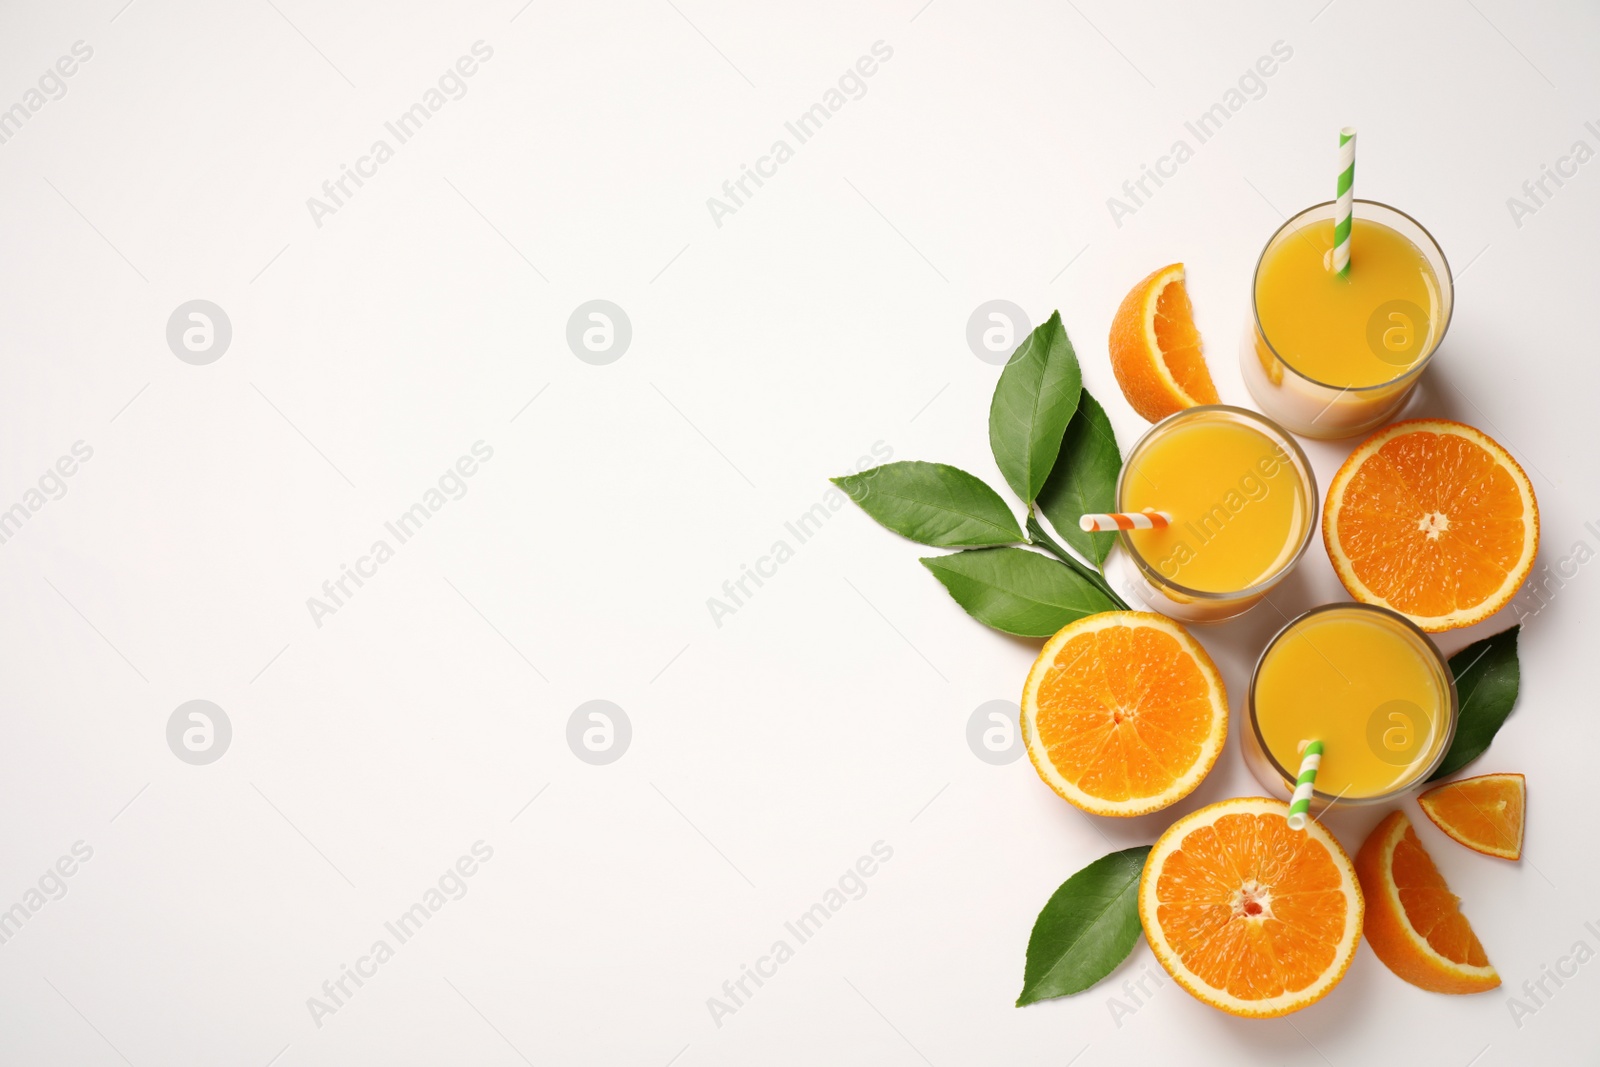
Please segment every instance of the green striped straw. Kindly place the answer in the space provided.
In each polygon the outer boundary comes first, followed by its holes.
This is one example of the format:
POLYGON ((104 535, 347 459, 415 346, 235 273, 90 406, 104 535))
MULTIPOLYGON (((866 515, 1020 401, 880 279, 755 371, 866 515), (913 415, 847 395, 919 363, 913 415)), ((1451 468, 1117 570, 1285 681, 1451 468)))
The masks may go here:
POLYGON ((1339 135, 1340 150, 1335 221, 1335 244, 1333 250, 1333 264, 1336 272, 1340 277, 1348 278, 1350 267, 1350 244, 1353 210, 1353 179, 1355 162, 1356 130, 1352 127, 1343 127, 1339 135))
POLYGON ((1313 740, 1306 744, 1294 792, 1291 800, 1288 818, 1288 825, 1291 830, 1303 830, 1307 823, 1311 798, 1313 793, 1315 780, 1323 751, 1323 746, 1321 740, 1313 740))

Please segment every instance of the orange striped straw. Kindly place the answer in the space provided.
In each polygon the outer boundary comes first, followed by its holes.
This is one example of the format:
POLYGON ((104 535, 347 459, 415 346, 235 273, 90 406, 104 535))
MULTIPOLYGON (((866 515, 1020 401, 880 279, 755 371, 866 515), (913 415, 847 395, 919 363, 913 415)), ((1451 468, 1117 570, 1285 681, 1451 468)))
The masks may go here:
POLYGON ((1079 521, 1080 529, 1086 532, 1105 532, 1115 530, 1148 529, 1164 528, 1170 525, 1171 517, 1169 513, 1148 509, 1138 513, 1119 513, 1083 514, 1079 521))

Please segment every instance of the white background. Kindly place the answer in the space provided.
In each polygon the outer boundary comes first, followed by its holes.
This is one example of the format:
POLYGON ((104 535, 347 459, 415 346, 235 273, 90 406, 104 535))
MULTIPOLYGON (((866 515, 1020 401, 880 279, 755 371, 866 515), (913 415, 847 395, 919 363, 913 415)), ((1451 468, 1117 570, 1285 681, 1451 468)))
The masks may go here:
MULTIPOLYGON (((1468 999, 1408 987, 1363 947, 1344 983, 1320 1005, 1279 1022, 1235 1021, 1165 984, 1131 1016, 1112 1012, 1123 981, 1159 970, 1143 944, 1109 983, 1070 999, 1014 1009, 1034 914, 1064 877, 1111 848, 1150 842, 1175 815, 1255 788, 1234 745, 1184 804, 1138 821, 1092 821, 1056 798, 1023 761, 990 767, 965 742, 972 709, 1017 694, 1039 643, 1004 638, 963 615, 902 542, 851 506, 801 546, 784 529, 873 448, 958 464, 1001 486, 987 447, 986 408, 998 369, 967 349, 966 319, 983 300, 1013 299, 1039 321, 1058 308, 1126 449, 1142 429, 1111 378, 1104 341, 1116 303, 1149 270, 1182 259, 1223 401, 1248 403, 1234 358, 1250 267, 1281 215, 1332 195, 1337 127, 1361 129, 1357 192, 1411 211, 1439 238, 1458 275, 1455 323, 1411 410, 1472 422, 1508 446, 1532 475, 1544 518, 1543 565, 1600 543, 1593 440, 1600 163, 1591 162, 1518 226, 1506 201, 1600 122, 1593 6, 1476 0, 1183 4, 826 3, 772 7, 680 0, 605 5, 145 1, 11 5, 0 16, 0 108, 14 103, 79 39, 94 55, 0 150, 0 509, 14 504, 79 439, 94 455, 1 549, 0 909, 81 839, 94 854, 0 951, 0 1062, 22 1064, 683 1064, 1569 1063, 1592 1048, 1600 963, 1589 962, 1518 1026, 1507 998, 1600 927, 1592 813, 1594 568, 1582 567, 1524 627, 1522 702, 1476 771, 1525 771, 1531 794, 1525 861, 1483 858, 1418 827, 1506 982, 1468 999), (468 886, 319 1028, 306 1003, 480 838, 495 850, 468 886), (479 439, 495 450, 467 487, 319 629, 305 605, 479 439), (706 1005, 879 839, 894 858, 737 1013, 715 1026, 706 1005), (494 56, 354 197, 317 227, 306 205, 480 39, 494 56), (894 57, 720 228, 705 205, 881 39, 894 57), (1105 206, 1278 41, 1294 55, 1158 193, 1117 227, 1105 206), (189 299, 214 300, 232 319, 232 346, 208 367, 179 362, 165 342, 167 316, 189 299), (627 310, 633 345, 609 367, 581 363, 564 342, 568 315, 594 297, 627 310), (219 762, 190 767, 166 747, 167 717, 197 697, 225 708, 235 736, 219 762), (634 740, 618 763, 590 767, 566 746, 568 715, 597 697, 627 710, 634 740), (796 554, 719 628, 705 603, 783 537, 796 554)), ((1255 652, 1288 614, 1342 595, 1318 543, 1269 607, 1201 633, 1238 705, 1255 652)), ((1352 851, 1381 812, 1329 820, 1352 851)), ((1323 483, 1353 443, 1308 444, 1323 483)), ((1451 651, 1513 622, 1510 612, 1440 642, 1451 651)))

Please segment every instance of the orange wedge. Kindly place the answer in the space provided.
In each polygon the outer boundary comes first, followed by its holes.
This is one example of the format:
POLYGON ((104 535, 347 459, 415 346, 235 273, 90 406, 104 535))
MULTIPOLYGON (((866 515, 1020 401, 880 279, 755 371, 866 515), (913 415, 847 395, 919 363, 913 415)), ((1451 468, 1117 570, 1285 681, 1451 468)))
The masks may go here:
POLYGON ((1159 839, 1148 856, 1140 884, 1139 907, 1143 930, 1160 963, 1184 989, 1207 1004, 1235 1015, 1262 1018, 1286 1015, 1318 1001, 1342 979, 1356 950, 1362 929, 1363 897, 1351 860, 1331 834, 1315 820, 1302 832, 1288 829, 1286 803, 1268 798, 1236 798, 1205 807, 1175 822, 1159 839))
POLYGON ((1335 476, 1328 490, 1323 522, 1324 543, 1340 580, 1355 600, 1391 608, 1406 615, 1421 628, 1434 633, 1478 623, 1509 603, 1531 571, 1539 542, 1539 512, 1531 484, 1520 466, 1498 443, 1473 427, 1446 420, 1420 419, 1397 423, 1378 432, 1357 447, 1335 476))
POLYGON ((1223 682, 1206 651, 1177 623, 1154 613, 1108 612, 1081 619, 1063 628, 1046 643, 1028 676, 1021 703, 1021 724, 1029 755, 1040 777, 1062 798, 1093 815, 1136 816, 1162 809, 1189 794, 1213 767, 1227 737, 1228 705, 1223 682))
POLYGON ((1480 992, 1500 986, 1500 979, 1452 893, 1422 845, 1404 812, 1397 809, 1384 818, 1366 839, 1354 863, 1367 903, 1365 934, 1374 952, 1394 973, 1413 985, 1435 992, 1461 994, 1480 992))
POLYGON ((1441 830, 1455 841, 1481 853, 1515 861, 1520 859, 1523 837, 1526 794, 1525 777, 1520 772, 1479 776, 1448 783, 1422 793, 1417 800, 1424 813, 1441 830))
POLYGON ((1184 265, 1178 262, 1156 271, 1139 282, 1126 296, 1114 316, 1108 341, 1112 366, 1126 400, 1141 415, 1153 423, 1188 407, 1220 402, 1208 370, 1186 287, 1184 265))

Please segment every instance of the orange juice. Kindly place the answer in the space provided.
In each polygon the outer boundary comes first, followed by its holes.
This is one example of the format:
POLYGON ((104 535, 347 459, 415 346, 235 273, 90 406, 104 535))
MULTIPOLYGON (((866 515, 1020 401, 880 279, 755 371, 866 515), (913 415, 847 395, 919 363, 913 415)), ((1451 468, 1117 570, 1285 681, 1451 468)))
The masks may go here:
POLYGON ((1332 226, 1308 226, 1268 247, 1255 278, 1255 298, 1262 333, 1288 366, 1309 378, 1339 388, 1376 386, 1401 376, 1433 349, 1441 302, 1437 275, 1417 245, 1391 226, 1358 217, 1352 223, 1350 272, 1344 279, 1330 269, 1334 235, 1332 226))
POLYGON ((1263 785, 1285 794, 1291 787, 1301 761, 1301 743, 1321 739, 1325 749, 1315 786, 1318 795, 1354 802, 1386 797, 1422 780, 1436 767, 1453 733, 1456 704, 1448 668, 1429 639, 1400 616, 1383 608, 1343 603, 1313 610, 1290 623, 1270 644, 1258 663, 1247 703, 1251 725, 1246 742, 1246 761, 1263 785))
POLYGON ((1342 278, 1332 270, 1335 204, 1316 204, 1287 221, 1269 240, 1260 257, 1251 286, 1251 314, 1240 349, 1241 373, 1260 410, 1297 434, 1322 438, 1349 437, 1390 420, 1406 401, 1446 333, 1453 306, 1453 283, 1446 257, 1426 229, 1401 211, 1372 201, 1356 200, 1353 206, 1350 272, 1342 278))
POLYGON ((1175 416, 1130 456, 1119 511, 1140 511, 1148 508, 1168 512, 1173 523, 1162 529, 1128 531, 1127 536, 1140 557, 1171 583, 1205 593, 1232 593, 1255 587, 1281 571, 1297 554, 1305 536, 1312 506, 1300 475, 1283 445, 1248 420, 1207 414, 1208 408, 1195 408, 1175 416))

